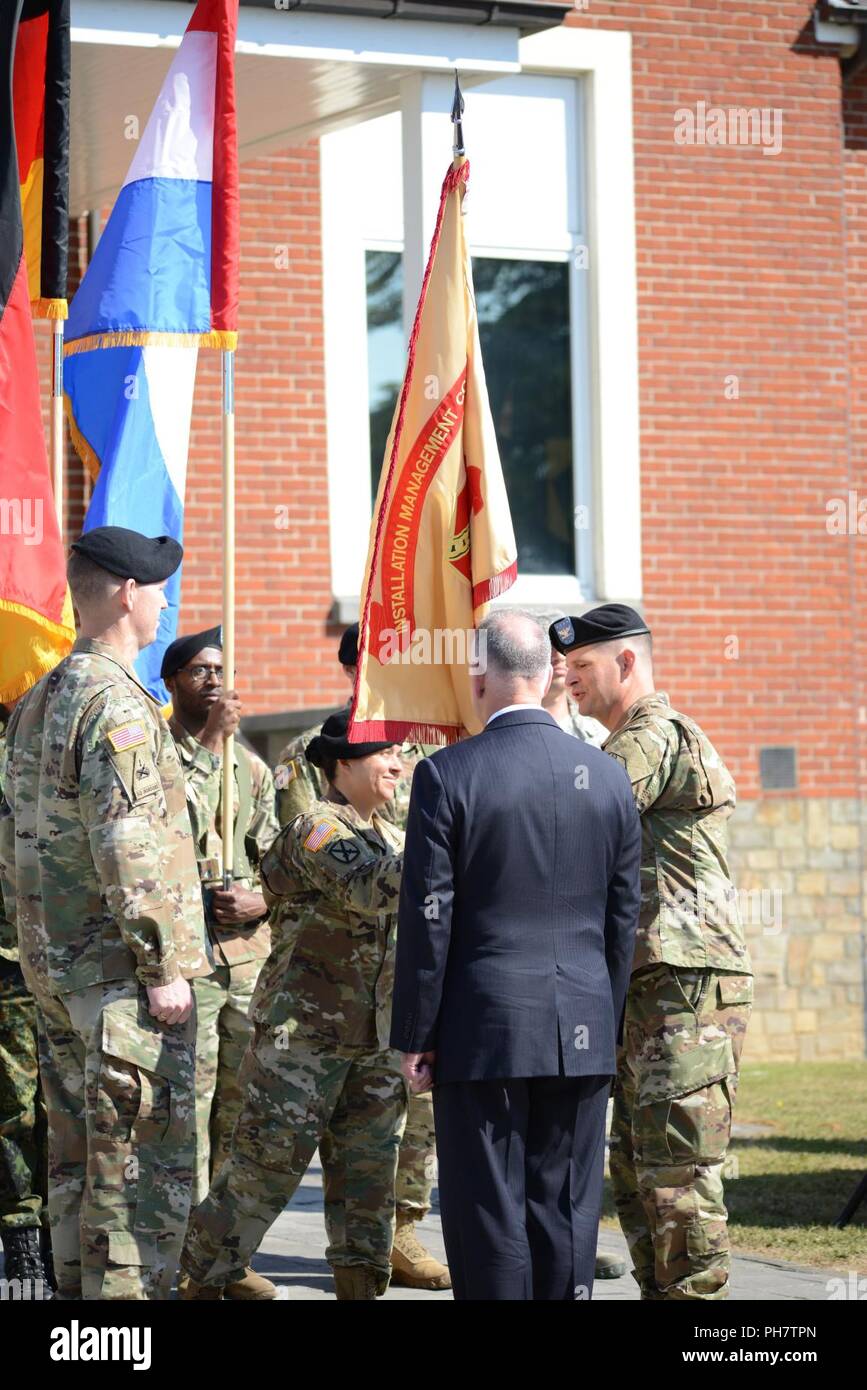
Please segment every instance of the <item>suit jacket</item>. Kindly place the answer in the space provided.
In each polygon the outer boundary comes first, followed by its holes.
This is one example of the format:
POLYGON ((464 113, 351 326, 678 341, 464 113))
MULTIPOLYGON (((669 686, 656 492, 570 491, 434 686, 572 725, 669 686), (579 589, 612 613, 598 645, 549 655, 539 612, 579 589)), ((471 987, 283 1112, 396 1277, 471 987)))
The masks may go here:
POLYGON ((529 708, 500 715, 479 735, 439 751, 416 767, 408 816, 399 912, 391 1044, 403 1052, 436 1051, 435 1082, 560 1075, 612 1074, 630 972, 639 907, 640 825, 629 780, 621 766, 607 755, 565 733, 545 710, 529 708))

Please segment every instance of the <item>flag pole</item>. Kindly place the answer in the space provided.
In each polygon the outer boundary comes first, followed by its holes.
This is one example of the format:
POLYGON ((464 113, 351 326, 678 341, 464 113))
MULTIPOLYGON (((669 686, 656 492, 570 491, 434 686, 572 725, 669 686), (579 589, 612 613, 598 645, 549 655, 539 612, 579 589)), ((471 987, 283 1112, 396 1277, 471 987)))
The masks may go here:
POLYGON ((64 319, 52 319, 52 361, 50 435, 51 468, 53 492, 59 530, 62 544, 64 527, 63 413, 63 363, 64 319))
MULTIPOLYGON (((234 689, 235 647, 235 433, 234 406, 234 349, 222 349, 222 460, 223 524, 223 584, 222 639, 225 690, 234 689)), ((228 891, 233 881, 234 815, 234 737, 229 735, 224 739, 221 804, 221 833, 223 857, 223 888, 228 891)))

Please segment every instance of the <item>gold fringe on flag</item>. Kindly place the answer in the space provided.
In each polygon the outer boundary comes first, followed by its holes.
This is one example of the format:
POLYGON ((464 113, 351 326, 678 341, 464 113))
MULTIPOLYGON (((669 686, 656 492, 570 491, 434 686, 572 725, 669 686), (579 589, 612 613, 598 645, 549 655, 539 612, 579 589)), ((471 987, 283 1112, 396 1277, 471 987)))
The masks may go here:
POLYGON ((72 403, 68 395, 64 394, 64 410, 70 433, 71 441, 76 452, 95 483, 101 467, 101 462, 92 447, 80 431, 74 416, 72 403))
POLYGON ((53 320, 64 320, 68 318, 68 303, 66 299, 39 298, 30 302, 33 317, 53 320))
POLYGON ((67 342, 64 346, 64 356, 104 348, 128 346, 166 345, 170 346, 214 348, 233 351, 237 348, 237 331, 211 331, 207 333, 180 333, 134 330, 123 330, 98 333, 67 342))

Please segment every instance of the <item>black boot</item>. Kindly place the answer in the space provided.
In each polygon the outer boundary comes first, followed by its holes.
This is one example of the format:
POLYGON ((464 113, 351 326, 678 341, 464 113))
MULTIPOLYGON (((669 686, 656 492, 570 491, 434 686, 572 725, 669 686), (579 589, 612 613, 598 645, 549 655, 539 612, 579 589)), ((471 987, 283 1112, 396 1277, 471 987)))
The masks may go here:
POLYGON ((57 1282, 54 1267, 50 1228, 43 1225, 40 1229, 40 1251, 43 1270, 43 1278, 53 1293, 57 1291, 57 1282))
POLYGON ((6 1229, 3 1233, 2 1238, 5 1260, 5 1278, 6 1282, 19 1281, 21 1299, 51 1299, 51 1290, 47 1283, 41 1255, 39 1229, 35 1227, 6 1229))

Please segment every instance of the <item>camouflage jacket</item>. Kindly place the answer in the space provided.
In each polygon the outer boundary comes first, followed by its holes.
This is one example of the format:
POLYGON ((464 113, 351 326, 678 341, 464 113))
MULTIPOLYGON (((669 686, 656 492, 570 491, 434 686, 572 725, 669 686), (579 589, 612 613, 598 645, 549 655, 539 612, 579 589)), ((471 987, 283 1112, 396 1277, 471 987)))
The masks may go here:
MULTIPOLYGON (((5 911, 2 893, 0 893, 0 960, 18 962, 17 934, 13 924, 5 911)), ((6 748, 5 723, 0 728, 0 804, 2 804, 4 780, 6 748)))
POLYGON ((289 742, 280 753, 274 772, 277 818, 281 826, 287 825, 299 814, 308 810, 318 801, 326 798, 327 786, 324 774, 305 758, 305 750, 309 743, 321 730, 321 723, 304 731, 289 742))
POLYGON ((337 1045, 370 1048, 388 1048, 394 969, 394 950, 404 834, 375 813, 369 825, 334 789, 330 800, 319 802, 284 828, 261 865, 263 892, 276 911, 272 914, 273 950, 260 975, 249 1016, 256 1022, 337 1045))
MULTIPOLYGON (((321 730, 320 724, 295 737, 280 753, 274 776, 277 793, 277 814, 281 825, 287 825, 296 815, 308 810, 318 801, 328 798, 328 786, 323 773, 306 759, 305 750, 310 742, 321 730)), ((401 758, 404 764, 404 776, 397 785, 393 800, 380 810, 380 818, 404 829, 410 800, 412 774, 416 763, 430 752, 435 751, 435 747, 410 743, 402 745, 401 758)))
MULTIPOLYGON (((221 887, 223 872, 221 825, 222 809, 222 757, 206 748, 174 718, 170 725, 185 776, 187 800, 199 873, 203 886, 221 887)), ((244 832, 246 863, 234 866, 233 882, 244 888, 260 890, 258 865, 280 830, 274 810, 274 784, 270 771, 260 758, 235 740, 234 744, 233 823, 236 827, 240 801, 238 762, 243 758, 247 766, 251 792, 249 816, 244 832)), ((270 932, 267 919, 238 925, 220 924, 207 917, 206 924, 217 964, 234 966, 266 958, 270 950, 270 932)))
POLYGON ((736 896, 727 862, 727 822, 735 806, 735 787, 730 774, 702 730, 693 721, 671 709, 666 695, 660 692, 637 700, 628 711, 625 723, 609 735, 603 749, 623 764, 630 778, 642 825, 641 906, 633 969, 661 962, 674 966, 751 972, 736 896))
POLYGON ((382 816, 401 830, 405 831, 410 799, 413 774, 417 763, 437 750, 440 745, 424 745, 416 743, 407 743, 402 745, 400 754, 404 770, 402 778, 398 781, 392 801, 382 808, 382 816))
POLYGON ((566 718, 562 721, 558 721, 562 729, 571 735, 596 747, 600 748, 608 736, 607 729, 597 721, 581 715, 576 704, 567 696, 568 712, 566 718))
POLYGON ((137 978, 144 985, 167 984, 179 976, 207 975, 213 968, 206 955, 201 895, 181 769, 173 739, 157 704, 110 645, 80 638, 71 651, 14 709, 7 729, 7 775, 4 801, 0 805, 0 870, 8 909, 16 921, 22 968, 30 990, 62 994, 108 980, 137 978))

